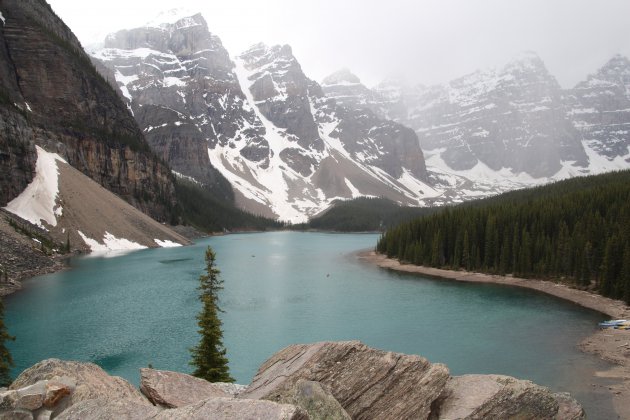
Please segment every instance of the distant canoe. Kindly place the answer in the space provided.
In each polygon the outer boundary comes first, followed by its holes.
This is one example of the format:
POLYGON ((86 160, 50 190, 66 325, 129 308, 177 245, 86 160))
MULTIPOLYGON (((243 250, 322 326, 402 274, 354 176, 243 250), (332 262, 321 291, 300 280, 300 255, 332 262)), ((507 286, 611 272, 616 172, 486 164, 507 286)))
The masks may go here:
POLYGON ((611 320, 598 323, 601 328, 623 329, 630 329, 630 320, 620 319, 618 320, 611 320))

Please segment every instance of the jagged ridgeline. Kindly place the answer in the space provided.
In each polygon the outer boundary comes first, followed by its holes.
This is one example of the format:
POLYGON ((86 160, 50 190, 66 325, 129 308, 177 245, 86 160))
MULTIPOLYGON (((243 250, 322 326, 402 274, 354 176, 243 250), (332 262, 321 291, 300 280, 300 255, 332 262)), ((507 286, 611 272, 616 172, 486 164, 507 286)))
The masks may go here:
POLYGON ((602 295, 624 300, 630 303, 630 187, 630 170, 601 175, 573 179, 531 189, 512 192, 495 197, 446 209, 438 213, 399 225, 385 233, 378 242, 376 251, 412 264, 453 269, 461 269, 572 282, 581 287, 593 287, 602 295))

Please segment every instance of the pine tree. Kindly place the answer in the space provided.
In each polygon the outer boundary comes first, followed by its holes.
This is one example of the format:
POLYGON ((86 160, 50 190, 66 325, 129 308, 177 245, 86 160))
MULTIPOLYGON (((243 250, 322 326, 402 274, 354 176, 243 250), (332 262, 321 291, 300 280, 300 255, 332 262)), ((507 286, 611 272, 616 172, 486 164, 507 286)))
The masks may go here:
POLYGON ((15 337, 9 335, 4 323, 4 307, 1 297, 0 300, 0 387, 6 387, 10 385, 12 381, 10 374, 10 368, 14 365, 12 357, 6 345, 6 341, 14 341, 15 337))
POLYGON ((222 281, 218 276, 220 272, 215 266, 215 254, 211 247, 208 247, 205 254, 206 266, 206 274, 200 275, 199 298, 203 305, 201 312, 197 316, 199 331, 201 338, 199 344, 191 349, 192 359, 190 364, 195 367, 193 375, 211 382, 235 382, 229 374, 228 361, 223 343, 222 323, 218 316, 220 309, 218 305, 218 293, 222 288, 222 281))

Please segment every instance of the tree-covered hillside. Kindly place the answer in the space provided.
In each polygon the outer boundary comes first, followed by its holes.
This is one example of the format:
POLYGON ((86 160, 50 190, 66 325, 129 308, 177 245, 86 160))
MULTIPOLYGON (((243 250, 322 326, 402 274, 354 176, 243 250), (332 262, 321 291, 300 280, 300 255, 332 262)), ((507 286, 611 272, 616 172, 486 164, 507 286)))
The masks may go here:
POLYGON ((280 229, 284 227, 284 223, 249 213, 237 208, 233 203, 224 198, 219 197, 206 189, 190 181, 183 179, 178 179, 175 185, 179 206, 179 214, 184 222, 202 231, 209 232, 220 232, 225 230, 238 231, 280 229))
POLYGON ((406 207, 384 198, 371 198, 364 197, 346 201, 337 201, 325 212, 310 220, 307 224, 295 226, 296 229, 305 228, 344 232, 355 232, 380 231, 416 217, 434 212, 434 208, 424 208, 406 207))
POLYGON ((595 176, 572 179, 536 188, 512 192, 473 203, 468 203, 402 224, 386 232, 377 243, 377 251, 397 259, 419 265, 455 269, 463 269, 518 276, 570 281, 581 287, 594 287, 603 295, 630 302, 630 170, 595 176))

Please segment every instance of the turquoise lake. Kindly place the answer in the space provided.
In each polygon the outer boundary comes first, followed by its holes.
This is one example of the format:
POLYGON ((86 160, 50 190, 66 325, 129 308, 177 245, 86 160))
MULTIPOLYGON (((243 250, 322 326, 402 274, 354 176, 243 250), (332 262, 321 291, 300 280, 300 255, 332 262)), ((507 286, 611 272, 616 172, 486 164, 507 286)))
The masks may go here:
POLYGON ((113 258, 93 257, 75 258, 70 262, 73 269, 25 281, 24 290, 6 298, 5 320, 11 334, 18 338, 10 347, 16 364, 15 374, 40 360, 51 357, 95 362, 111 373, 139 383, 138 368, 152 364, 155 368, 188 372, 189 350, 198 340, 195 316, 201 307, 197 299, 198 278, 204 268, 204 250, 209 244, 214 248, 224 284, 221 300, 224 337, 232 374, 239 383, 247 384, 265 359, 288 344, 331 340, 359 340, 379 349, 422 355, 431 361, 447 363, 452 374, 479 373, 500 373, 528 379, 559 391, 571 391, 586 407, 590 418, 606 418, 610 413, 610 397, 592 387, 601 381, 592 377, 594 370, 606 368, 606 364, 577 350, 576 343, 594 331, 602 315, 533 291, 494 285, 464 284, 392 272, 358 261, 356 251, 375 247, 377 234, 341 234, 276 232, 232 235, 202 239, 190 247, 144 250, 113 258))

